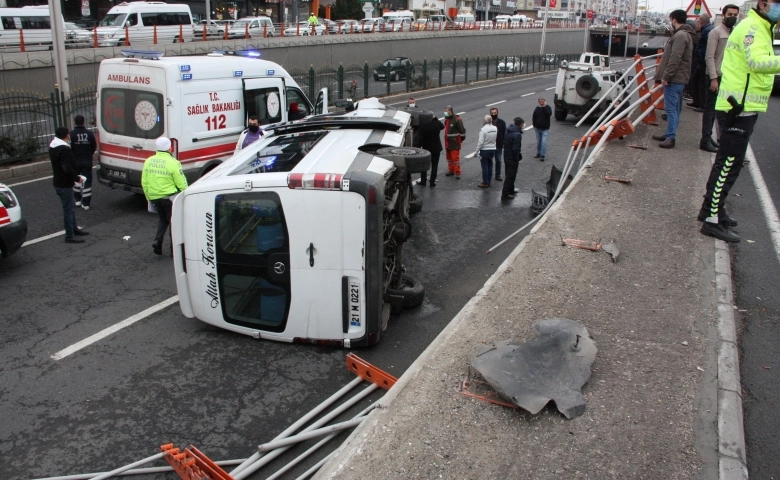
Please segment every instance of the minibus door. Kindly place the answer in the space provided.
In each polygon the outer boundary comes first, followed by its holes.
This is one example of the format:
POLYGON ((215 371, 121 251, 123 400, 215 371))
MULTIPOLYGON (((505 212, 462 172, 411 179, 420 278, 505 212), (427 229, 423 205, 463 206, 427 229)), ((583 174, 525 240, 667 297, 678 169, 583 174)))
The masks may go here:
POLYGON ((328 88, 322 88, 318 94, 315 104, 314 114, 316 115, 328 113, 328 94, 329 96, 328 88))

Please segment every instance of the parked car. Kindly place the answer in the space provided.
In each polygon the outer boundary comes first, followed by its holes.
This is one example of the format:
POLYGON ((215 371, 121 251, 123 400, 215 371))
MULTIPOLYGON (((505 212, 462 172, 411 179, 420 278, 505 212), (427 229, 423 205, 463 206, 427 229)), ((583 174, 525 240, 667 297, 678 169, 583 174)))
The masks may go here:
POLYGON ((385 80, 388 74, 391 81, 396 81, 407 78, 407 69, 412 76, 416 73, 415 69, 410 59, 406 57, 394 57, 386 59, 379 67, 377 67, 373 72, 374 81, 385 80))
POLYGON ((332 24, 329 28, 329 33, 334 34, 339 34, 359 33, 363 32, 361 23, 359 21, 350 19, 346 19, 344 20, 339 20, 336 24, 332 24))
POLYGON ((226 25, 218 23, 217 21, 212 20, 208 21, 208 27, 206 19, 193 23, 193 31, 196 36, 202 36, 204 28, 206 29, 206 35, 224 35, 225 29, 227 28, 226 25))
POLYGON ((73 47, 76 46, 90 46, 94 41, 93 33, 89 30, 82 28, 71 22, 64 22, 66 38, 66 45, 73 47))
POLYGON ((361 25, 363 33, 381 33, 383 30, 383 26, 385 23, 384 19, 380 17, 370 18, 360 20, 361 25))
POLYGON ((506 57, 500 61, 497 68, 499 73, 519 73, 523 71, 525 66, 523 62, 517 57, 506 57))
POLYGON ((332 33, 331 27, 335 27, 334 28, 338 25, 338 21, 327 19, 321 18, 319 19, 318 20, 320 25, 323 25, 328 32, 328 33, 332 33))
POLYGON ((264 34, 271 38, 276 35, 275 27, 269 17, 245 17, 238 20, 232 25, 229 27, 228 34, 229 38, 243 38, 248 32, 249 38, 262 38, 264 34))
POLYGON ((0 183, 0 258, 4 258, 16 252, 26 240, 27 232, 27 221, 22 215, 21 208, 17 199, 9 187, 0 183))
POLYGON ((324 35, 326 28, 326 26, 322 24, 316 25, 312 27, 307 21, 301 21, 296 24, 293 24, 285 28, 284 33, 285 36, 294 36, 298 35, 303 36, 308 36, 312 35, 312 28, 315 35, 324 35))

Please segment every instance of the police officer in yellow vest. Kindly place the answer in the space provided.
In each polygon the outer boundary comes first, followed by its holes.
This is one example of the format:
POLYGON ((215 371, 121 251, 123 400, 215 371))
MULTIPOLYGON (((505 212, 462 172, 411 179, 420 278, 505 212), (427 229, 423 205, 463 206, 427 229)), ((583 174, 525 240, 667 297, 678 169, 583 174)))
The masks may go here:
POLYGON ((706 187, 706 191, 698 219, 703 222, 701 233, 729 242, 740 242, 739 236, 728 228, 737 226, 737 222, 725 213, 724 202, 742 167, 745 155, 759 112, 766 112, 776 73, 780 73, 780 57, 773 55, 773 30, 780 17, 780 0, 758 0, 757 6, 734 28, 727 42, 722 65, 722 79, 716 105, 716 114, 719 124, 725 124, 726 132, 720 132, 720 145, 706 187))
POLYGON ((179 161, 171 155, 172 148, 170 139, 161 137, 156 140, 156 154, 148 158, 144 163, 141 182, 144 193, 148 201, 156 207, 159 217, 158 226, 153 245, 154 254, 162 255, 162 246, 165 234, 171 222, 172 208, 172 202, 171 197, 186 189, 188 185, 179 161))

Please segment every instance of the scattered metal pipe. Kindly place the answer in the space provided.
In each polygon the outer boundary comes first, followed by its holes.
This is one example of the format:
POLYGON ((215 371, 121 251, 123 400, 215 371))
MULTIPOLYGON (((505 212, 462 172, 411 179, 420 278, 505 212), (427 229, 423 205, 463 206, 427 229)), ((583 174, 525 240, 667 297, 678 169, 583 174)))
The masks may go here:
POLYGON ((332 425, 296 435, 290 436, 283 439, 272 441, 258 446, 258 452, 263 453, 311 439, 323 436, 356 426, 363 421, 366 417, 359 417, 343 422, 337 423, 332 425))
POLYGON ((297 478, 296 480, 304 480, 312 475, 320 469, 335 453, 335 451, 325 457, 312 467, 297 478))
MULTIPOLYGON (((307 423, 317 415, 327 408, 333 403, 359 384, 363 382, 363 378, 357 377, 328 398, 274 438, 274 440, 278 440, 288 436, 307 423)), ((260 452, 256 452, 229 473, 234 476, 242 471, 250 465, 257 461, 261 456, 260 452)))
POLYGON ((116 475, 120 473, 131 469, 138 466, 146 464, 158 459, 163 458, 167 454, 164 452, 162 452, 132 463, 119 468, 112 471, 103 473, 92 478, 91 480, 104 480, 116 475))
MULTIPOLYGON (((320 427, 350 408, 378 388, 377 384, 372 384, 356 395, 302 431, 301 433, 305 433, 320 427)), ((246 478, 260 468, 275 458, 291 447, 282 447, 268 453, 236 474, 230 473, 234 480, 241 480, 246 478)))
MULTIPOLYGON (((337 436, 339 433, 332 433, 318 442, 272 475, 265 480, 275 480, 288 471, 322 446, 337 436)), ((376 407, 377 403, 374 403, 352 418, 365 417, 372 409, 376 407)), ((325 461, 321 461, 318 465, 322 465, 325 461)), ((332 453, 325 457, 328 458, 332 455, 332 453)), ((309 470, 314 473, 315 470, 309 470)))
MULTIPOLYGON (((117 474, 114 476, 124 476, 171 472, 174 469, 170 466, 162 466, 160 467, 154 467, 128 470, 117 474)), ((107 472, 95 472, 97 473, 78 474, 62 476, 50 477, 35 479, 38 480, 88 480, 92 479, 96 476, 107 472)), ((236 459, 232 460, 216 461, 216 465, 225 466, 237 465, 244 461, 244 459, 236 459)))

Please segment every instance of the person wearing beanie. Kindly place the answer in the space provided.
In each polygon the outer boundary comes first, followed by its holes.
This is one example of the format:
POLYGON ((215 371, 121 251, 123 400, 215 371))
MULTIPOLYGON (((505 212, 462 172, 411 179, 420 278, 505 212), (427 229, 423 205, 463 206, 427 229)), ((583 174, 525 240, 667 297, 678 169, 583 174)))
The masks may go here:
POLYGON ((291 121, 303 119, 306 116, 300 110, 297 102, 291 102, 290 104, 288 116, 288 120, 291 121))
POLYGON ((178 160, 171 155, 172 145, 170 140, 165 137, 160 137, 155 141, 157 153, 146 160, 143 167, 141 182, 146 199, 155 207, 159 216, 158 227, 152 247, 155 254, 162 255, 162 246, 165 234, 171 222, 172 210, 172 197, 187 188, 188 184, 178 160))

